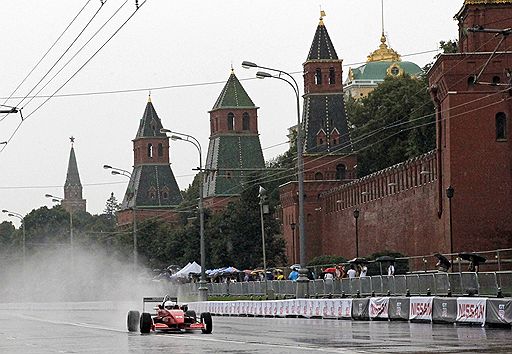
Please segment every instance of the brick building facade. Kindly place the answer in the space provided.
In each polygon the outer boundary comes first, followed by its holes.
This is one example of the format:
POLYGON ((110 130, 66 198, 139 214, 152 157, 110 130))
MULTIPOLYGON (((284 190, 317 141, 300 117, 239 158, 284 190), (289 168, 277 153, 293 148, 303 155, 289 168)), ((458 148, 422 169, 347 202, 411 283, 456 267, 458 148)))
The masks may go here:
MULTIPOLYGON (((397 251, 407 255, 489 250, 512 247, 512 155, 510 117, 512 112, 510 82, 512 63, 512 40, 507 33, 499 34, 481 31, 488 28, 503 29, 512 28, 512 0, 466 0, 458 14, 460 53, 440 55, 428 74, 431 94, 436 106, 436 121, 437 141, 436 150, 357 180, 355 171, 356 157, 348 151, 339 155, 327 149, 311 156, 305 148, 305 205, 306 259, 324 254, 336 254, 351 258, 385 250, 397 251), (321 167, 331 168, 340 164, 345 166, 345 178, 326 178, 327 174, 321 167), (447 199, 446 189, 451 185, 454 190, 453 198, 447 199), (357 240, 354 212, 359 209, 357 240), (475 26, 480 29, 477 33, 466 30, 475 26), (482 72, 476 83, 475 77, 482 72), (490 55, 496 49, 496 55, 490 55)), ((281 201, 283 208, 283 233, 287 242, 288 260, 293 261, 299 253, 298 230, 291 227, 297 220, 297 183, 292 182, 281 187, 281 201)), ((308 63, 317 64, 308 57, 304 70, 306 90, 304 108, 306 139, 311 139, 312 132, 307 130, 308 116, 322 116, 322 110, 311 112, 307 102, 308 63)), ((331 93, 321 88, 318 96, 331 93)), ((325 63, 328 58, 320 58, 318 62, 325 63)), ((334 49, 331 42, 326 47, 334 49)))

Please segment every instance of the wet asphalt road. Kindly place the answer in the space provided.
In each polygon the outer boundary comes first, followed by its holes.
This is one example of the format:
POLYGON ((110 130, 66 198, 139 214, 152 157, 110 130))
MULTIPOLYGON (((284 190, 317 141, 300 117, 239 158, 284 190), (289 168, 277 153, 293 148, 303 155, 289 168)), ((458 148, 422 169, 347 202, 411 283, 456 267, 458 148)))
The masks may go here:
POLYGON ((218 317, 213 317, 214 329, 212 334, 206 335, 200 333, 143 335, 126 332, 126 313, 130 306, 106 309, 97 306, 82 305, 78 308, 62 310, 38 307, 34 310, 23 309, 23 306, 0 306, 0 353, 25 353, 30 354, 53 353, 274 353, 465 353, 508 353, 512 352, 512 330, 506 329, 482 328, 478 326, 460 326, 401 322, 330 320, 319 319, 218 317))

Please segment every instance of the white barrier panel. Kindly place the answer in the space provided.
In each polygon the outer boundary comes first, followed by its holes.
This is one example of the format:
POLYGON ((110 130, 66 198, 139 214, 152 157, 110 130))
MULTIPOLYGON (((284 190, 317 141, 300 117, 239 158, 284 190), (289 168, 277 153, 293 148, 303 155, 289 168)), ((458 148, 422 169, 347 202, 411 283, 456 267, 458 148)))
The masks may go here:
MULTIPOLYGON (((341 318, 348 319, 352 318, 353 299, 345 299, 301 299, 254 301, 214 301, 189 303, 189 309, 194 310, 198 315, 206 311, 216 315, 235 315, 274 316, 280 317, 293 316, 335 318, 341 318)), ((460 297, 451 301, 456 302, 457 309, 456 321, 485 324, 488 304, 486 298, 460 297)), ((432 321, 434 310, 434 297, 409 297, 409 320, 417 320, 432 321)), ((371 319, 381 318, 388 319, 390 297, 368 298, 369 304, 368 314, 371 319)), ((504 299, 504 304, 500 303, 496 311, 496 316, 501 322, 508 323, 505 319, 508 301, 504 299)))
POLYGON ((337 318, 337 312, 335 308, 335 300, 331 299, 326 299, 322 300, 319 301, 321 301, 322 315, 323 318, 337 318))
POLYGON ((373 298, 374 297, 370 298, 369 309, 369 315, 370 319, 374 319, 378 318, 383 319, 388 319, 389 297, 377 297, 373 298))
POLYGON ((409 320, 423 320, 432 321, 433 297, 410 297, 409 316, 409 320))
POLYGON ((352 299, 337 299, 338 304, 334 305, 338 310, 338 318, 342 318, 349 319, 352 317, 352 299))
POLYGON ((462 297, 458 297, 457 300, 457 313, 456 322, 463 322, 480 323, 483 325, 485 324, 486 312, 486 298, 478 298, 462 297))

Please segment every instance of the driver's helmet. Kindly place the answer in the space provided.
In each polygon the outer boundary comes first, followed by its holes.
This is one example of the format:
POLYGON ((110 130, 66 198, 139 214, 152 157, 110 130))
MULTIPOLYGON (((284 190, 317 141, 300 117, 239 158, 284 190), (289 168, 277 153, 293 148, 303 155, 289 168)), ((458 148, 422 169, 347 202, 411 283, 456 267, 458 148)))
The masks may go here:
POLYGON ((173 309, 175 307, 176 303, 176 302, 168 300, 164 304, 164 308, 168 310, 173 309))

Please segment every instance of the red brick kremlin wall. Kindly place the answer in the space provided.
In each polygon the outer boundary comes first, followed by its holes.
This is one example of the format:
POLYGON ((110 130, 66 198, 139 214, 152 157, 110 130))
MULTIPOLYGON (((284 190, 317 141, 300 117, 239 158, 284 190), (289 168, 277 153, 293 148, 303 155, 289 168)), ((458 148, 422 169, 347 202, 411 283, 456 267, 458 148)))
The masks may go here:
POLYGON ((322 202, 321 235, 311 235, 311 237, 321 236, 323 254, 342 255, 347 258, 356 257, 356 239, 355 220, 353 212, 356 208, 360 210, 358 221, 358 242, 359 256, 365 256, 385 250, 397 251, 409 255, 429 254, 434 249, 442 252, 448 249, 448 239, 439 228, 436 205, 436 156, 434 151, 328 191, 321 195, 322 202))

